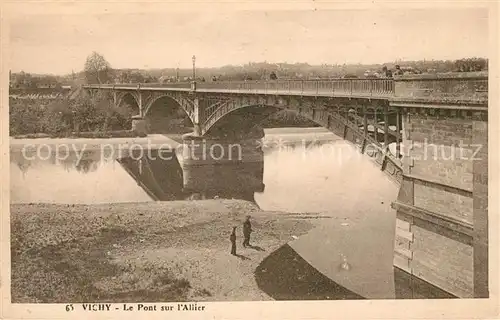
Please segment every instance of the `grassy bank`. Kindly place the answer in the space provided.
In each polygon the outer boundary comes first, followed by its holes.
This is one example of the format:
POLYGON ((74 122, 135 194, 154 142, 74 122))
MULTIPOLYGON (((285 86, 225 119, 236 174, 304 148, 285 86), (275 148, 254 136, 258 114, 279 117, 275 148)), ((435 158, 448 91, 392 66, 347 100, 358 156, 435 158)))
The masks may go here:
POLYGON ((251 203, 234 200, 208 200, 189 202, 185 201, 127 204, 99 205, 55 205, 49 204, 11 205, 12 301, 16 303, 107 301, 116 302, 120 301, 251 300, 267 300, 272 298, 258 288, 254 273, 263 259, 292 239, 309 231, 314 226, 306 216, 260 211, 251 203), (241 224, 247 214, 252 215, 254 232, 252 241, 255 247, 244 249, 240 245, 242 241, 241 224), (229 254, 230 249, 229 234, 233 225, 238 227, 238 258, 229 254))

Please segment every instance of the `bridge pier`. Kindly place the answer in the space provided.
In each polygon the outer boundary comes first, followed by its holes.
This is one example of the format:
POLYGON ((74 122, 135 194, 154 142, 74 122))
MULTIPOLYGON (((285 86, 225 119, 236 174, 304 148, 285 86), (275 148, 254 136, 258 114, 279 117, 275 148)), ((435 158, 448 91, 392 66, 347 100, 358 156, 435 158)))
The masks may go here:
POLYGON ((391 99, 391 105, 401 108, 402 116, 404 156, 403 177, 398 197, 392 205, 396 212, 394 265, 408 273, 461 298, 488 297, 488 251, 487 174, 488 170, 487 135, 487 101, 478 96, 478 89, 486 85, 483 78, 473 78, 466 89, 461 82, 451 79, 436 81, 436 76, 423 76, 395 80, 395 98, 391 99), (468 95, 476 95, 476 100, 462 98, 468 95), (436 91, 436 83, 443 87, 436 91))
POLYGON ((192 132, 193 137, 201 137, 202 135, 202 126, 198 123, 194 124, 193 125, 193 134, 192 132))
POLYGON ((185 190, 195 192, 209 197, 229 195, 254 202, 253 197, 254 192, 260 192, 264 191, 263 176, 263 152, 260 146, 259 138, 250 136, 243 139, 238 137, 200 136, 195 133, 183 135, 183 144, 176 152, 183 171, 183 185, 185 190))
POLYGON ((263 136, 263 131, 261 128, 262 134, 255 133, 245 137, 233 136, 208 135, 200 136, 195 132, 183 135, 183 140, 182 147, 178 153, 178 157, 180 162, 185 165, 210 165, 233 164, 248 162, 259 162, 263 161, 263 154, 260 145, 260 140, 263 136))
POLYGON ((144 119, 141 115, 137 115, 132 117, 132 131, 139 135, 147 135, 148 133, 148 127, 146 119, 144 119))
POLYGON ((473 249, 474 259, 474 298, 489 298, 488 282, 489 280, 488 271, 488 209, 488 139, 487 135, 488 129, 487 118, 487 114, 479 112, 473 113, 472 134, 472 144, 477 147, 481 147, 473 161, 473 214, 474 236, 473 249))

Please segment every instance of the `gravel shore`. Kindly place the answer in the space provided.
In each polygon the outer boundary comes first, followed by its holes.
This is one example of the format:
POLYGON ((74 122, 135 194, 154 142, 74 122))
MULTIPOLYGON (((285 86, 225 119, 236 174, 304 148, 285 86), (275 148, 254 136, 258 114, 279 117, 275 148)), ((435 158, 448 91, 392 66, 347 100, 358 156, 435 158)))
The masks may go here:
POLYGON ((259 265, 265 258, 288 242, 314 228, 312 215, 260 211, 254 204, 245 201, 217 200, 134 203, 94 205, 22 204, 11 206, 12 303, 110 302, 135 302, 259 300, 273 299, 258 287, 254 274, 259 265), (252 248, 242 248, 242 223, 246 215, 251 215, 253 224, 252 248), (237 233, 238 256, 231 256, 229 237, 232 226, 238 226, 237 233))

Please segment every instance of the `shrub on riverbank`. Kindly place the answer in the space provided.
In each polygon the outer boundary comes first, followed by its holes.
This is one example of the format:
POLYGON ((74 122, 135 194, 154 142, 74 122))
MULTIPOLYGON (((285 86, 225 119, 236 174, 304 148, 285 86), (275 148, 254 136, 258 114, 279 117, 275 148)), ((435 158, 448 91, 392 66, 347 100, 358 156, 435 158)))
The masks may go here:
POLYGON ((120 136, 134 136, 133 132, 125 133, 131 126, 131 118, 134 112, 131 108, 123 107, 118 108, 112 103, 113 99, 103 92, 93 96, 81 95, 75 99, 63 98, 55 100, 33 99, 9 99, 10 115, 10 136, 16 136, 23 135, 44 134, 50 137, 59 137, 82 136, 82 132, 93 137, 108 137, 115 132, 120 136))

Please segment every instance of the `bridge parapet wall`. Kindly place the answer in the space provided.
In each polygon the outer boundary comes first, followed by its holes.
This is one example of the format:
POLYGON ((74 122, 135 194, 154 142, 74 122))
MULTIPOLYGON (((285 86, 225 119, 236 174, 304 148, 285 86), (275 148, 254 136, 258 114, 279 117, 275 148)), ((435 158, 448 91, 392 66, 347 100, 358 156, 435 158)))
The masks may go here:
POLYGON ((487 104, 488 98, 488 76, 487 72, 471 72, 469 73, 452 73, 440 74, 418 75, 412 75, 396 77, 394 81, 394 96, 391 100, 398 101, 425 102, 440 103, 463 104, 487 104))

